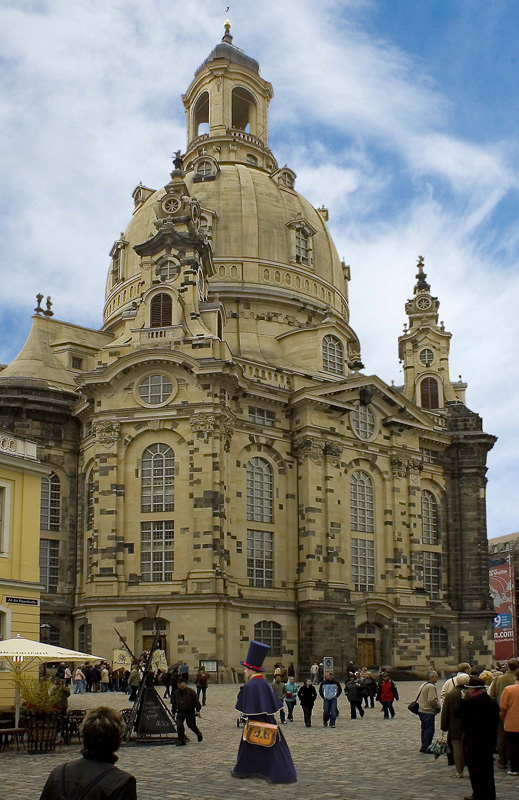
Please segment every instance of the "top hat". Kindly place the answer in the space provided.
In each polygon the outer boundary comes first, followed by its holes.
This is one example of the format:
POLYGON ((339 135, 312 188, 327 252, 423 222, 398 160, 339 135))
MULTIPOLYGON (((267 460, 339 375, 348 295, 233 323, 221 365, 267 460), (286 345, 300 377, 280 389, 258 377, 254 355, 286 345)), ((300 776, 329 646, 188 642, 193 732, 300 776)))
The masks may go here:
POLYGON ((250 669, 263 672, 265 670, 262 665, 270 649, 270 646, 254 640, 250 642, 247 656, 245 661, 241 661, 240 664, 250 669))

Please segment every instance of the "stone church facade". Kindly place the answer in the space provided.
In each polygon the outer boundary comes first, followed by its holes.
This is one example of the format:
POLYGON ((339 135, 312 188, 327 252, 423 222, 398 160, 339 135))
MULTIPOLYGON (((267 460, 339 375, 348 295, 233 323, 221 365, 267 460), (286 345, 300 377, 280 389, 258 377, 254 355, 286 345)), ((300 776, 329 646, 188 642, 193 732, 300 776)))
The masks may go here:
POLYGON ((349 323, 348 266, 341 262, 327 228, 328 210, 315 208, 295 190, 296 175, 288 166, 280 167, 268 145, 268 106, 274 92, 254 61, 234 45, 228 26, 223 40, 202 64, 184 96, 189 143, 164 188, 135 187, 133 219, 111 248, 103 328, 96 331, 58 320, 38 302, 29 336, 20 354, 0 372, 0 427, 37 441, 39 457, 53 472, 43 480, 40 557, 45 586, 40 614, 51 640, 108 655, 118 642, 114 627, 137 653, 149 646, 152 630, 158 624, 169 662, 215 660, 222 675, 243 658, 252 637, 271 644, 270 667, 275 660, 296 661, 305 669, 316 658, 331 654, 338 665, 351 658, 367 665, 384 664, 421 673, 432 663, 445 670, 462 659, 486 664, 492 651, 492 609, 489 596, 485 506, 486 456, 496 439, 483 432, 480 417, 465 406, 465 385, 449 380, 449 334, 438 321, 439 300, 432 295, 420 257, 413 295, 406 305, 408 324, 398 343, 406 382, 399 388, 363 371, 358 338, 349 323))

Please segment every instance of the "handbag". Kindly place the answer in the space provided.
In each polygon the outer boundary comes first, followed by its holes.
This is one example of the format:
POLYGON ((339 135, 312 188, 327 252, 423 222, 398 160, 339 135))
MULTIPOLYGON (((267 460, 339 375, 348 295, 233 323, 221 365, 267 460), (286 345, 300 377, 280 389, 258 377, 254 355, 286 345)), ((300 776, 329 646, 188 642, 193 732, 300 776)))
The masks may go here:
POLYGON ((442 732, 442 736, 434 742, 427 748, 427 752, 433 754, 436 759, 442 755, 447 753, 448 747, 445 736, 442 732))
POLYGON ((410 712, 416 715, 418 715, 419 711, 419 703, 418 701, 420 696, 423 689, 426 684, 423 684, 417 696, 416 700, 410 703, 409 703, 407 707, 410 712))
POLYGON ((278 725, 256 721, 249 719, 244 728, 242 738, 250 744, 257 745, 264 747, 273 747, 276 741, 278 732, 278 725))

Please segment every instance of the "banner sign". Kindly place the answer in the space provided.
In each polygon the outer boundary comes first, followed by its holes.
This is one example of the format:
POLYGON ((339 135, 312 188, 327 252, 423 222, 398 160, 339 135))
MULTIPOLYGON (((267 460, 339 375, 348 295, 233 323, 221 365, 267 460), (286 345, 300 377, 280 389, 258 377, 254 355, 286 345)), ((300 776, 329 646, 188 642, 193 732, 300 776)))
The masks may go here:
POLYGON ((494 627, 495 657, 497 661, 505 661, 515 656, 517 652, 516 636, 514 567, 510 564, 504 563, 489 568, 490 593, 493 599, 495 612, 494 627))
POLYGON ((126 669, 131 670, 132 661, 130 653, 126 650, 122 649, 113 649, 113 653, 112 660, 113 669, 118 669, 122 668, 126 669))
POLYGON ((156 649, 152 655, 152 663, 156 671, 159 669, 164 672, 168 670, 168 665, 164 650, 156 649))

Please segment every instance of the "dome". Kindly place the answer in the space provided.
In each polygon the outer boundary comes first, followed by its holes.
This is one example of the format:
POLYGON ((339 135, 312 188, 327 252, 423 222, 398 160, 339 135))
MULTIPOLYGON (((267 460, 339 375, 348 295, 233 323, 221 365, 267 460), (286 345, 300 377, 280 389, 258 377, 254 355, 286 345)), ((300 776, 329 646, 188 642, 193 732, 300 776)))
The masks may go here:
POLYGON ((213 50, 195 72, 196 77, 211 61, 222 58, 234 63, 245 67, 259 73, 259 63, 254 59, 246 55, 242 50, 227 42, 220 42, 213 50))

